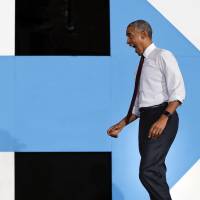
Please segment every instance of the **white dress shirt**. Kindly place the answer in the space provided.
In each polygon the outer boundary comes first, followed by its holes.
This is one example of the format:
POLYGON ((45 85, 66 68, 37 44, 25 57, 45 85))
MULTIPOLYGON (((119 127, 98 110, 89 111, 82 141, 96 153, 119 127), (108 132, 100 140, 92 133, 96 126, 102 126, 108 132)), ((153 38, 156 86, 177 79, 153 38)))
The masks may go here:
POLYGON ((140 115, 139 108, 151 106, 160 104, 164 102, 170 102, 175 100, 179 100, 182 104, 185 98, 185 88, 183 78, 177 62, 175 56, 170 51, 165 49, 157 48, 154 43, 151 43, 145 50, 143 54, 145 58, 144 61, 141 74, 139 88, 136 99, 135 104, 133 108, 132 113, 139 117, 140 115))

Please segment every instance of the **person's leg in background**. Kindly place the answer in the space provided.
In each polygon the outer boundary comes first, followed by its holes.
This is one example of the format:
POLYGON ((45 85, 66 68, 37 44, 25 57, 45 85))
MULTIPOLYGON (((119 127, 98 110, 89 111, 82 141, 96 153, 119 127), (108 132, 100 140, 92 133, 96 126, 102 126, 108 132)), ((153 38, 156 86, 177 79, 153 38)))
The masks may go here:
POLYGON ((179 119, 176 110, 168 121, 166 126, 161 135, 157 138, 148 138, 148 134, 151 126, 160 116, 165 108, 166 107, 157 107, 145 112, 141 114, 139 125, 139 148, 141 157, 139 177, 142 183, 148 192, 150 196, 151 200, 171 200, 171 195, 170 197, 169 188, 166 179, 166 170, 165 159, 169 150, 169 149, 175 138, 178 128, 179 119))

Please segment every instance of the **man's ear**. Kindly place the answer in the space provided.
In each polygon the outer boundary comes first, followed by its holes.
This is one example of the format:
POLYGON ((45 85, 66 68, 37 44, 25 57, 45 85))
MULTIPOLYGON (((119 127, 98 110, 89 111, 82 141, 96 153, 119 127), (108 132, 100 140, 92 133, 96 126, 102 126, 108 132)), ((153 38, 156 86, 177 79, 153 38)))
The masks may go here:
POLYGON ((148 33, 146 31, 142 31, 141 34, 141 38, 144 39, 147 37, 148 37, 148 33))

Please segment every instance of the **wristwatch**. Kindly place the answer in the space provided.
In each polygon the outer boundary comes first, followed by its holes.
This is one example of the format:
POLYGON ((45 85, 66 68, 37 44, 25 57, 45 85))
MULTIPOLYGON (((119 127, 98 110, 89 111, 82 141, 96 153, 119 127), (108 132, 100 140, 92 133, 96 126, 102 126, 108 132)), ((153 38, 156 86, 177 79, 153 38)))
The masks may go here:
POLYGON ((171 116, 172 116, 173 113, 171 113, 165 110, 162 114, 163 114, 169 118, 171 116))

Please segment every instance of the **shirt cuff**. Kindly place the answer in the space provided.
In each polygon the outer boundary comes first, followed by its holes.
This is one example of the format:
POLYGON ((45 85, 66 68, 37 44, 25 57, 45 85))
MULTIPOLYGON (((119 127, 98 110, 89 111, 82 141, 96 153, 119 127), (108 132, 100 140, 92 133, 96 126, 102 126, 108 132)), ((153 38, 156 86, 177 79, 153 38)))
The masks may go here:
POLYGON ((132 112, 132 113, 138 117, 140 117, 139 107, 134 106, 132 112))
POLYGON ((185 99, 180 97, 181 96, 172 96, 174 97, 170 97, 168 101, 169 102, 175 101, 179 101, 180 105, 181 104, 183 103, 185 99))

